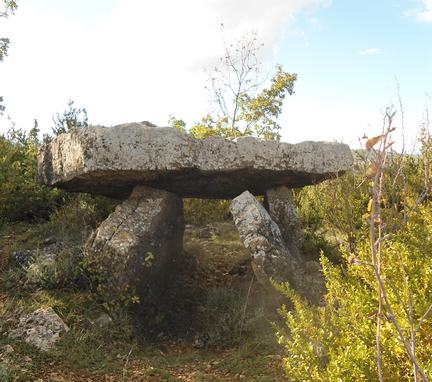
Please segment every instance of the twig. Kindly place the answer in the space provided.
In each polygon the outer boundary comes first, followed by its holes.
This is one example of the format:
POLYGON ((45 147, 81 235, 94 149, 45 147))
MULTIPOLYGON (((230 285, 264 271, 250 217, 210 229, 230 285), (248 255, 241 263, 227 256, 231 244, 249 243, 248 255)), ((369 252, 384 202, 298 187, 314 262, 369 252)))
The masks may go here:
POLYGON ((420 327, 422 324, 428 317, 432 312, 432 304, 431 304, 426 311, 422 317, 420 318, 415 330, 416 334, 419 331, 420 327))
MULTIPOLYGON (((413 318, 413 311, 412 294, 411 290, 408 290, 408 319, 410 331, 410 335, 411 351, 412 352, 414 357, 415 357, 416 334, 416 333, 414 329, 413 318)), ((413 363, 414 382, 418 381, 417 375, 418 375, 417 365, 413 363)))
POLYGON ((241 323, 239 337, 241 338, 242 333, 244 325, 246 314, 248 303, 252 287, 255 276, 254 272, 252 275, 247 294, 245 303, 242 314, 242 318, 241 323))
POLYGON ((390 303, 388 299, 385 287, 382 278, 374 267, 376 277, 379 283, 382 292, 382 296, 389 314, 388 315, 389 320, 391 321, 397 332, 400 340, 405 348, 410 360, 415 366, 418 372, 421 376, 424 382, 428 382, 429 381, 428 377, 424 373, 424 372, 420 367, 416 359, 415 354, 412 353, 410 345, 406 340, 404 335, 395 317, 394 312, 390 303))
POLYGON ((133 349, 132 346, 127 356, 126 357, 125 363, 123 367, 123 370, 122 375, 124 379, 126 376, 127 366, 129 362, 129 359, 131 355, 133 349))

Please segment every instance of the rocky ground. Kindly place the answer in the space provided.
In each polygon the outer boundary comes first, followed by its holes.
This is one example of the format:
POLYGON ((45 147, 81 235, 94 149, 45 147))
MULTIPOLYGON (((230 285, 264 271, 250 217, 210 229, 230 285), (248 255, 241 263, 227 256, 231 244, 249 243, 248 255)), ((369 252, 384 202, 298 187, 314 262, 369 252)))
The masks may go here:
POLYGON ((182 265, 177 268, 167 289, 156 305, 149 305, 138 321, 123 312, 107 317, 102 306, 95 300, 94 295, 77 283, 72 284, 56 279, 56 269, 49 271, 50 252, 75 253, 54 237, 46 237, 41 226, 26 224, 11 225, 0 231, 0 380, 5 381, 271 381, 284 381, 281 363, 281 350, 276 340, 272 323, 278 323, 277 307, 284 302, 278 295, 271 296, 254 279, 247 254, 232 223, 216 223, 200 227, 187 225, 182 265), (69 329, 49 351, 38 351, 35 346, 9 336, 23 318, 37 309, 52 307, 69 329), (25 260, 29 253, 32 258, 42 256, 36 267, 25 260), (35 282, 41 271, 46 280, 35 282), (39 247, 37 254, 32 249, 39 247))

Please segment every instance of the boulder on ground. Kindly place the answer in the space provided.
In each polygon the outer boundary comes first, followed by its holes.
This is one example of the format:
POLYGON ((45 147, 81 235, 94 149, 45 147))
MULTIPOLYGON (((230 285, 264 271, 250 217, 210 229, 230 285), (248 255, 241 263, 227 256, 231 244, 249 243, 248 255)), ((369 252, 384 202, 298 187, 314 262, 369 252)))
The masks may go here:
POLYGON ((149 291, 155 292, 164 279, 169 277, 169 269, 178 256, 182 251, 182 244, 184 229, 181 198, 171 193, 142 186, 136 186, 128 199, 116 207, 115 211, 99 226, 90 238, 86 247, 86 260, 95 262, 107 277, 105 287, 109 293, 121 297, 123 293, 130 293, 139 297, 145 297, 149 291))
POLYGON ((283 185, 293 188, 316 183, 328 178, 341 174, 350 168, 353 162, 351 151, 347 145, 338 143, 310 142, 291 144, 248 137, 242 137, 232 140, 219 137, 212 137, 198 140, 174 128, 164 127, 156 127, 148 123, 131 123, 112 127, 90 127, 67 134, 61 134, 50 143, 41 148, 38 154, 38 180, 43 184, 63 188, 69 191, 86 192, 124 199, 130 194, 134 186, 140 184, 169 191, 185 197, 218 198, 230 199, 246 190, 256 195, 263 194, 268 189, 283 185))
POLYGON ((17 327, 9 332, 8 336, 11 338, 21 340, 33 345, 42 351, 47 351, 51 349, 64 333, 68 332, 69 328, 50 306, 47 308, 41 308, 28 315, 21 317, 17 327))

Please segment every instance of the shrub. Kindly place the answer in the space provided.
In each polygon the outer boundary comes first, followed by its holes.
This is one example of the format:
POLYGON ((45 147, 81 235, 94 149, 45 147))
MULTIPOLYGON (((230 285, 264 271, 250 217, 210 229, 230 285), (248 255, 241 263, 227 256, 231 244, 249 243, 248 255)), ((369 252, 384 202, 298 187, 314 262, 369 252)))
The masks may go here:
POLYGON ((64 195, 61 191, 45 187, 36 182, 36 145, 32 143, 23 144, 9 140, 0 136, 0 222, 7 222, 39 218, 47 218, 52 210, 61 203, 64 195))
MULTIPOLYGON (((341 265, 334 265, 323 256, 322 263, 328 290, 323 307, 312 306, 302 300, 286 285, 280 288, 293 302, 295 308, 290 312, 284 307, 281 312, 289 329, 289 333, 278 332, 279 341, 285 346, 284 370, 291 381, 369 381, 377 379, 377 365, 375 344, 376 320, 378 299, 376 282, 371 268, 362 264, 370 259, 369 247, 365 244, 359 245, 356 257, 357 261, 341 265)), ((428 255, 432 252, 432 210, 424 208, 412 217, 405 230, 395 234, 382 248, 383 278, 388 286, 387 293, 397 320, 406 338, 410 338, 410 316, 415 326, 432 302, 432 257, 428 255)), ((388 319, 389 312, 384 309, 384 316, 381 322, 381 348, 384 380, 403 381, 412 379, 413 368, 392 324, 388 319)), ((426 375, 432 375, 432 359, 430 355, 432 336, 430 321, 424 321, 417 334, 416 356, 426 375)), ((353 254, 347 253, 343 256, 347 259, 353 254)))
POLYGON ((94 228, 96 228, 114 209, 119 201, 101 196, 95 196, 88 194, 70 194, 66 195, 64 204, 55 209, 50 216, 46 229, 48 234, 52 235, 65 242, 77 245, 82 245, 86 240, 94 228))
POLYGON ((80 260, 80 253, 71 249, 72 250, 64 250, 56 255, 37 254, 34 258, 24 269, 26 278, 29 285, 46 289, 70 287, 75 287, 82 276, 82 269, 80 260))
POLYGON ((183 207, 185 220, 186 222, 198 225, 210 222, 214 222, 223 221, 229 216, 229 200, 213 200, 203 199, 187 198, 189 199, 184 199, 184 203, 183 207))
POLYGON ((253 309, 247 306, 247 297, 243 296, 239 291, 225 287, 211 288, 207 294, 207 298, 204 313, 204 332, 207 337, 207 343, 210 345, 230 345, 238 343, 241 338, 242 334, 252 330, 257 321, 263 319, 264 313, 262 308, 253 309))

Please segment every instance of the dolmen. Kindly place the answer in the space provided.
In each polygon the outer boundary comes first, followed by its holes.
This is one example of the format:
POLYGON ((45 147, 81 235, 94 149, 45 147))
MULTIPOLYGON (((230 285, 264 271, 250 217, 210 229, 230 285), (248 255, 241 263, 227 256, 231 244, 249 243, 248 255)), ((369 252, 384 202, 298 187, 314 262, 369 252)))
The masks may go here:
POLYGON ((302 240, 290 189, 314 184, 341 175, 352 167, 353 159, 350 148, 346 144, 309 141, 295 144, 244 137, 230 139, 211 137, 198 140, 174 128, 157 126, 145 122, 124 124, 112 127, 95 126, 60 135, 39 150, 37 175, 39 182, 51 187, 58 187, 71 192, 83 192, 102 195, 123 200, 114 211, 95 231, 87 243, 86 256, 97 260, 109 279, 108 289, 115 293, 131 292, 139 297, 144 296, 163 279, 172 263, 181 260, 184 225, 181 198, 232 199, 230 210, 242 241, 251 254, 253 268, 258 280, 265 285, 271 285, 272 280, 276 282, 289 282, 291 286, 307 296, 314 280, 307 276, 306 266, 300 250, 302 240), (265 196, 263 205, 255 196, 265 196))

